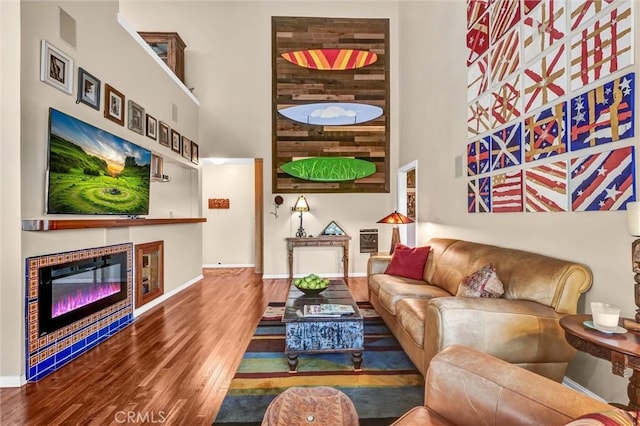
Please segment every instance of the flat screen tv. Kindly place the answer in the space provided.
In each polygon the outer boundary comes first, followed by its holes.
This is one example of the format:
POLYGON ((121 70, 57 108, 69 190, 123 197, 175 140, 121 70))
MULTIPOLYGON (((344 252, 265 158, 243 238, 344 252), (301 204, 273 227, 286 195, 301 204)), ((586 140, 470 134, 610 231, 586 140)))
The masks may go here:
POLYGON ((49 139, 47 213, 52 214, 119 215, 135 216, 148 214, 149 206, 151 152, 121 138, 50 107, 49 122, 49 139))

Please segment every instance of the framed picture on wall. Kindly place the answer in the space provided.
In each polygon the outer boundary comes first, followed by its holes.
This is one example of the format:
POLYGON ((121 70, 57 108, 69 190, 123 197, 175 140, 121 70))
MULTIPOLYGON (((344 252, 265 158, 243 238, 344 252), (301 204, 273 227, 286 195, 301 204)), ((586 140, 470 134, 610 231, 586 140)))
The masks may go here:
POLYGON ((78 82, 77 103, 81 102, 99 111, 100 107, 101 81, 80 67, 78 70, 78 82))
POLYGON ((199 162, 199 146, 195 142, 191 141, 191 160, 194 164, 198 164, 199 162))
POLYGON ((177 153, 181 153, 181 135, 176 130, 172 129, 171 130, 171 149, 177 153))
POLYGON ((145 112, 144 108, 135 102, 129 99, 128 104, 128 128, 133 131, 140 134, 145 135, 145 112))
POLYGON ((73 59, 68 55, 54 46, 50 44, 45 40, 41 40, 41 67, 40 80, 68 94, 72 94, 74 67, 73 59))
POLYGON ((170 140, 169 142, 170 127, 165 123, 161 121, 159 123, 159 139, 158 139, 160 144, 167 147, 171 147, 170 140))
POLYGON ((146 114, 146 136, 154 140, 158 139, 157 138, 157 121, 155 118, 148 114, 146 114))
POLYGON ((191 157, 191 141, 187 138, 184 136, 182 136, 182 156, 190 161, 191 157))
POLYGON ((124 114, 125 96, 120 92, 108 84, 105 83, 105 97, 104 114, 105 118, 115 122, 120 125, 124 126, 124 114))

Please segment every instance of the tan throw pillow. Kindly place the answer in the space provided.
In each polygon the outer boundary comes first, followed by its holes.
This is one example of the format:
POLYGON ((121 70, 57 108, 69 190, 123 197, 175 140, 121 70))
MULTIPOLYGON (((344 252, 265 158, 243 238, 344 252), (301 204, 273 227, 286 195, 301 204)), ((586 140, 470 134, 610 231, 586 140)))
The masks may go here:
POLYGON ((498 298, 502 296, 504 292, 504 287, 497 275, 494 267, 492 263, 490 263, 472 274, 464 278, 459 285, 456 296, 465 297, 479 297, 498 298))

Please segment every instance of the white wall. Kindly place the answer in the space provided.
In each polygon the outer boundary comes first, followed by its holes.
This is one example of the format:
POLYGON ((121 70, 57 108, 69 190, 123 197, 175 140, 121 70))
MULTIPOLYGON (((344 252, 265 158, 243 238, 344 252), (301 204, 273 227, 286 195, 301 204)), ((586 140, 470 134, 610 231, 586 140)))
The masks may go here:
MULTIPOLYGON (((285 200, 277 220, 269 212, 273 210, 271 167, 271 16, 369 17, 390 19, 391 131, 391 188, 394 193, 398 153, 398 110, 400 103, 398 95, 398 7, 395 1, 263 1, 159 2, 150 7, 148 1, 122 0, 120 10, 138 31, 177 31, 185 42, 185 81, 200 101, 200 140, 202 157, 264 158, 264 221, 265 225, 264 276, 287 276, 287 256, 285 238, 295 235, 299 222, 289 211, 299 194, 281 194, 285 200)), ((352 237, 351 246, 350 273, 365 274, 368 255, 359 253, 359 229, 378 227, 375 222, 395 209, 395 197, 388 194, 309 194, 312 211, 304 214, 304 225, 308 233, 318 235, 333 219, 341 224, 352 237)), ((294 271, 299 273, 343 274, 338 249, 305 248, 295 260, 294 271)), ((391 228, 380 227, 380 248, 385 251, 390 244, 391 228)), ((252 263, 252 255, 239 263, 252 263)))
MULTIPOLYGON (((632 237, 627 233, 625 212, 466 214, 466 177, 454 178, 454 157, 466 154, 466 58, 465 37, 466 25, 465 2, 434 1, 430 2, 402 2, 400 6, 400 68, 402 111, 400 122, 401 134, 400 163, 419 159, 419 241, 424 243, 431 237, 453 237, 523 249, 584 263, 592 269, 594 277, 593 286, 579 306, 579 312, 590 312, 584 306, 591 301, 603 301, 621 305, 624 317, 634 317, 634 284, 630 258, 632 237)), ((579 383, 609 401, 627 402, 625 379, 611 374, 611 364, 579 352, 570 366, 568 375, 579 383)))

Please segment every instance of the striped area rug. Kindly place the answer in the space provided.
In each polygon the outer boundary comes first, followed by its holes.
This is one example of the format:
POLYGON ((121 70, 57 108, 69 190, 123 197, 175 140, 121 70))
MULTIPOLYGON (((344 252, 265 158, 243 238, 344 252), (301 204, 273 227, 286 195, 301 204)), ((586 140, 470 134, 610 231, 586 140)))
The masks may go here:
POLYGON ((233 379, 214 424, 227 426, 259 424, 268 405, 275 396, 291 386, 329 386, 339 389, 351 398, 360 418, 360 424, 365 426, 388 425, 412 407, 423 403, 424 379, 405 354, 397 341, 368 302, 358 304, 365 317, 365 349, 363 353, 362 371, 354 372, 350 354, 319 354, 299 355, 298 374, 289 373, 284 348, 284 325, 280 320, 283 308, 281 303, 268 306, 233 379))

